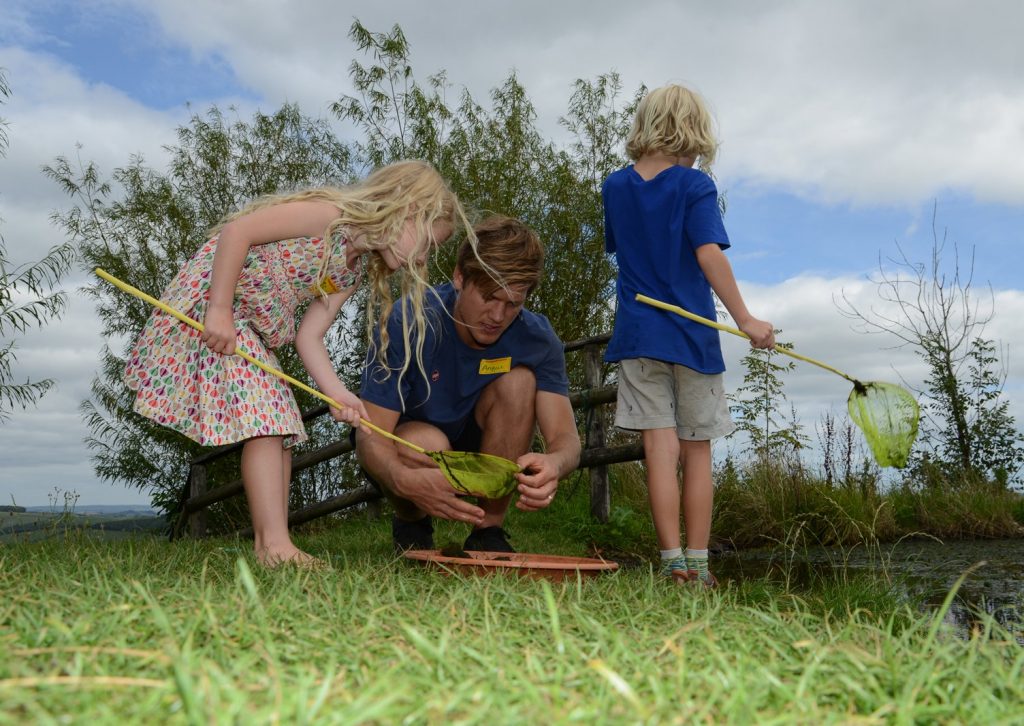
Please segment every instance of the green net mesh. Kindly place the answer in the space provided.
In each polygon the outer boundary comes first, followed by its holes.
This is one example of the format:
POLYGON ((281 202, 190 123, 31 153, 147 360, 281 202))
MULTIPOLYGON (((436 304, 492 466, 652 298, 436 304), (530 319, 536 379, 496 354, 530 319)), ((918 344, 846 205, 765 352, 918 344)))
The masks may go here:
POLYGON ((876 462, 881 466, 905 467, 917 433, 919 418, 919 407, 913 396, 904 388, 884 382, 873 382, 855 386, 848 399, 848 409, 851 419, 863 432, 876 462))
POLYGON ((513 492, 518 484, 514 476, 521 469, 513 462, 504 458, 483 453, 448 451, 426 452, 438 465, 446 477, 455 489, 466 494, 491 499, 501 498, 513 492))

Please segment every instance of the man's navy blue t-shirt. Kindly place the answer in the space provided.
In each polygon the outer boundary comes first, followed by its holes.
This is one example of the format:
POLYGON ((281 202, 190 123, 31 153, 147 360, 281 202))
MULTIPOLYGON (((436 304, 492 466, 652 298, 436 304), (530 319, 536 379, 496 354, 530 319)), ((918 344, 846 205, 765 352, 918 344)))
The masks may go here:
POLYGON ((435 288, 440 301, 429 292, 424 301, 424 311, 429 323, 423 351, 424 369, 429 379, 429 387, 414 362, 399 383, 397 369, 404 357, 400 315, 405 306, 397 303, 388 326, 390 338, 387 359, 392 371, 388 378, 377 360, 369 355, 363 373, 360 397, 365 401, 402 414, 400 421, 412 420, 426 422, 438 427, 453 441, 460 435, 485 387, 511 368, 523 366, 534 371, 538 390, 568 396, 568 385, 563 344, 555 333, 546 317, 524 309, 494 344, 482 350, 471 348, 458 337, 451 314, 456 297, 454 286, 448 283, 435 288))

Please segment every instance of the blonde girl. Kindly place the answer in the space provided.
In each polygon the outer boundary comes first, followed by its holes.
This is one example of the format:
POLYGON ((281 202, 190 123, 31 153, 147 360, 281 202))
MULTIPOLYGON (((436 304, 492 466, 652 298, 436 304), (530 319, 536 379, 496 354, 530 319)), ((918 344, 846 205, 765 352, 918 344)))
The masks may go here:
POLYGON ((362 402, 345 387, 335 372, 323 339, 340 310, 365 277, 369 285, 367 325, 385 332, 393 301, 388 277, 400 270, 402 294, 412 301, 412 314, 403 325, 405 358, 400 367, 403 374, 415 360, 422 375, 422 352, 409 347, 409 339, 423 340, 426 323, 422 312, 428 254, 461 227, 475 247, 475 238, 461 205, 434 168, 423 161, 403 161, 380 168, 360 183, 341 188, 323 188, 259 199, 213 228, 209 240, 185 265, 163 295, 163 301, 205 324, 201 334, 160 311, 154 312, 129 355, 125 373, 126 384, 136 392, 135 411, 208 447, 243 441, 242 476, 252 518, 256 557, 264 564, 316 562, 292 543, 287 527, 288 495, 291 470, 290 446, 307 438, 295 398, 287 384, 233 354, 237 345, 274 367, 279 367, 272 350, 292 341, 306 369, 320 390, 346 407, 330 411, 335 419, 356 425, 360 417, 368 418, 362 402), (296 331, 296 310, 307 301, 309 305, 296 331))

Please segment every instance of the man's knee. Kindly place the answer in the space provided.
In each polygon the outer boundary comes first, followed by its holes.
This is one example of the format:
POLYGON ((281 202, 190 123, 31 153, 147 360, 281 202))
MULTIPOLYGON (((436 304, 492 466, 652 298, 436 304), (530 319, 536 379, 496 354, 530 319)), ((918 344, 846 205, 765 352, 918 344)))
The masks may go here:
POLYGON ((522 366, 517 366, 507 373, 501 376, 487 387, 481 400, 490 403, 499 404, 502 408, 527 406, 532 410, 537 389, 535 373, 530 369, 522 366))
MULTIPOLYGON (((407 421, 396 427, 394 433, 400 437, 430 451, 446 450, 451 448, 449 440, 443 431, 437 427, 424 422, 414 421, 407 421)), ((399 451, 400 455, 409 453, 412 449, 399 445, 399 451)))
POLYGON ((486 441, 490 432, 500 430, 504 436, 509 436, 517 440, 523 436, 530 437, 535 426, 536 379, 532 370, 522 367, 516 367, 489 385, 478 403, 475 414, 486 441))

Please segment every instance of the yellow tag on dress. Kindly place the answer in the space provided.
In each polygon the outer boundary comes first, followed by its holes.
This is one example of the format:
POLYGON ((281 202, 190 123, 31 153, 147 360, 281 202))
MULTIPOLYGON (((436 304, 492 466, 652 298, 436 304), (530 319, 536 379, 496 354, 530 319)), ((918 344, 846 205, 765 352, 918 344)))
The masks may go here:
POLYGON ((333 280, 329 277, 325 277, 319 284, 312 287, 315 294, 320 294, 321 292, 325 294, 333 294, 339 291, 333 280))
POLYGON ((480 375, 487 375, 510 372, 511 364, 511 356, 495 359, 483 359, 480 361, 479 372, 480 375))

